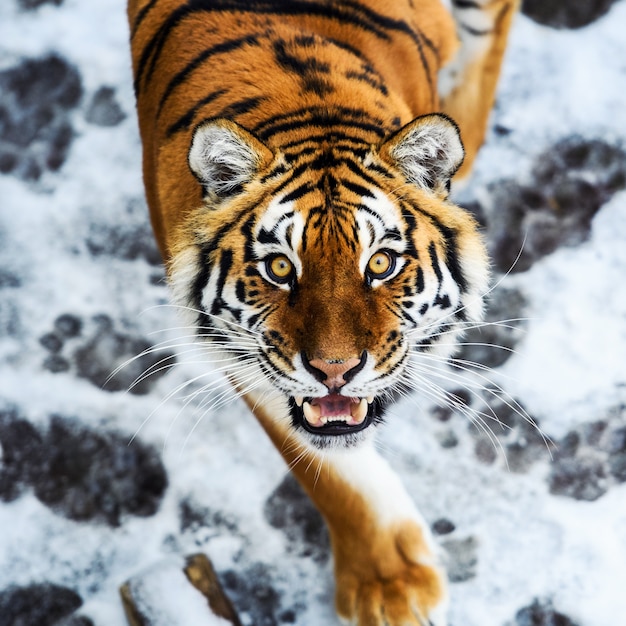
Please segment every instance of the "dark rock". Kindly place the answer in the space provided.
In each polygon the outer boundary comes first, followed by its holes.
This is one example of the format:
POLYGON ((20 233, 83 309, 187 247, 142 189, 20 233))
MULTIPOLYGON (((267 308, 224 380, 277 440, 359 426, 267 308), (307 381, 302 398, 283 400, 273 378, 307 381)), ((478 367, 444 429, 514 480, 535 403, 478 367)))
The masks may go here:
POLYGON ((523 0, 521 9, 524 14, 538 23, 558 29, 577 29, 592 23, 608 12, 615 0, 578 0, 571 2, 560 0, 523 0))
POLYGON ((458 438, 455 432, 450 429, 448 429, 437 434, 437 439, 442 448, 446 449, 450 449, 456 447, 459 442, 458 438))
POLYGON ((238 532, 238 526, 235 518, 218 510, 217 511, 204 507, 199 506, 195 503, 188 500, 183 500, 179 507, 179 515, 181 532, 195 532, 202 528, 214 528, 223 529, 227 531, 231 534, 238 532))
POLYGON ((470 406, 472 397, 471 394, 468 390, 464 389, 456 389, 452 391, 451 390, 450 394, 454 401, 456 405, 463 406, 470 406))
POLYGON ((608 427, 608 422, 604 420, 599 420, 584 425, 582 429, 583 437, 586 444, 592 447, 596 447, 599 445, 602 438, 608 427))
POLYGON ((26 486, 32 483, 36 476, 36 467, 40 463, 44 453, 42 437, 34 427, 26 420, 18 416, 16 410, 5 410, 0 412, 0 448, 2 452, 0 459, 0 501, 11 501, 20 496, 26 486))
POLYGON ((62 356, 58 354, 52 354, 43 361, 43 368, 53 373, 61 373, 69 371, 71 367, 70 363, 67 359, 62 356))
POLYGON ((451 408, 447 406, 436 406, 432 408, 430 412, 432 416, 439 421, 443 422, 447 422, 452 418, 453 412, 451 408))
POLYGON ((485 322, 477 328, 472 328, 465 333, 458 359, 480 364, 490 368, 498 367, 505 363, 514 352, 515 347, 524 334, 526 323, 524 318, 528 304, 522 292, 517 289, 498 287, 488 296, 485 322))
POLYGON ((56 416, 51 419, 50 428, 44 439, 39 460, 33 460, 32 481, 36 497, 57 512, 75 520, 95 519, 116 527, 125 513, 144 517, 155 514, 167 484, 167 477, 160 459, 155 451, 136 440, 129 444, 128 437, 112 433, 101 433, 79 426, 72 421, 56 416))
MULTIPOLYGON (((21 282, 20 277, 16 275, 5 269, 0 268, 0 289, 7 288, 16 288, 21 286, 21 282)), ((1 165, 0 170, 1 172, 1 165)))
POLYGON ((65 161, 74 134, 69 119, 70 111, 77 106, 82 96, 81 79, 76 69, 55 53, 40 59, 27 59, 16 67, 0 72, 0 170, 4 173, 12 173, 27 181, 38 180, 45 170, 57 171, 65 161))
POLYGON ((476 576, 476 566, 478 562, 477 551, 478 543, 475 537, 469 537, 464 539, 449 539, 442 542, 442 546, 448 554, 447 569, 449 580, 454 583, 464 582, 473 578, 476 576))
POLYGON ((490 186, 492 209, 488 221, 488 247, 498 272, 519 272, 527 270, 538 260, 562 246, 577 245, 588 238, 592 218, 614 193, 626 187, 626 153, 621 149, 599 140, 587 140, 574 135, 559 142, 539 156, 531 173, 531 182, 525 186, 514 180, 501 181, 490 186))
POLYGON ((614 455, 609 458, 609 470, 611 474, 617 481, 621 483, 626 482, 626 452, 621 452, 614 455))
POLYGON ((565 615, 553 609, 551 603, 540 603, 537 599, 530 606, 522 608, 516 613, 515 620, 510 626, 576 626, 575 622, 565 615))
POLYGON ((18 0, 19 5, 22 9, 27 10, 32 10, 37 8, 45 4, 50 4, 58 6, 62 5, 63 0, 18 0))
POLYGON ((59 352, 63 346, 63 341, 54 333, 45 333, 39 340, 40 344, 47 350, 50 352, 55 353, 59 352))
POLYGON ((488 438, 486 434, 483 434, 475 443, 474 451, 477 458, 482 462, 489 465, 495 462, 497 455, 496 443, 488 438))
POLYGON ((553 445, 540 429, 537 420, 529 414, 521 402, 510 396, 503 389, 486 387, 481 390, 483 405, 473 407, 468 419, 468 428, 474 439, 474 453, 479 460, 486 464, 493 464, 501 452, 509 470, 517 472, 526 472, 536 461, 550 457, 553 445))
POLYGON ((513 130, 512 129, 499 124, 496 124, 493 128, 494 131, 496 135, 501 136, 507 136, 513 132, 513 130))
POLYGON ((299 555, 313 558, 317 562, 325 562, 330 556, 330 544, 327 530, 324 522, 320 514, 292 475, 288 474, 283 481, 269 497, 264 508, 264 515, 270 525, 283 531, 287 539, 289 551, 299 555))
POLYGON ((485 228, 487 224, 487 221, 483 206, 477 201, 472 200, 463 202, 460 206, 471 214, 476 220, 481 228, 485 228))
POLYGON ((109 256, 130 261, 141 259, 154 266, 159 266, 163 263, 152 232, 147 223, 136 226, 127 227, 104 225, 94 225, 86 242, 89 251, 94 257, 109 256))
POLYGON ((84 616, 77 615, 73 615, 66 619, 61 623, 54 626, 95 626, 93 621, 89 618, 84 616))
POLYGON ((0 411, 0 500, 10 501, 16 498, 28 487, 33 487, 37 497, 56 512, 76 520, 93 519, 117 526, 123 515, 151 516, 155 513, 167 485, 167 478, 162 463, 155 451, 136 440, 130 445, 127 437, 112 433, 100 433, 78 426, 75 422, 58 417, 51 418, 48 432, 40 432, 14 410, 0 411))
POLYGON ((611 455, 626 452, 626 426, 622 426, 607 432, 605 450, 611 455))
POLYGON ((228 570, 221 576, 223 585, 229 597, 240 615, 244 613, 250 618, 248 622, 255 626, 278 626, 277 615, 282 612, 280 607, 281 595, 271 586, 272 572, 268 566, 262 563, 256 563, 244 572, 240 573, 233 570, 228 570))
POLYGON ((608 488, 606 473, 602 462, 598 459, 586 457, 557 459, 552 465, 548 480, 550 492, 555 495, 567 496, 577 500, 594 501, 604 494, 608 488))
POLYGON ((94 316, 97 328, 90 340, 75 351, 74 356, 78 376, 87 379, 96 386, 109 392, 127 390, 134 394, 141 395, 148 393, 159 378, 165 374, 177 361, 172 353, 158 350, 151 351, 152 345, 144 339, 121 333, 115 331, 111 320, 106 316, 94 316))
MULTIPOLYGON (((55 626, 59 621, 75 612, 82 604, 82 600, 78 594, 71 589, 48 583, 43 583, 22 587, 13 586, 0 592, 0 626, 55 626)), ((68 622, 73 624, 77 622, 68 622)))
POLYGON ((72 338, 80 335, 82 327, 82 322, 80 318, 71 314, 63 314, 56 319, 54 323, 55 330, 64 338, 72 338))
POLYGON ((100 126, 109 127, 118 125, 126 117, 115 97, 115 90, 110 87, 103 86, 94 94, 86 112, 86 120, 90 123, 100 126))
POLYGON ((433 532, 437 535, 444 535, 452 533, 455 529, 455 525, 449 520, 445 518, 441 518, 432 523, 432 528, 433 532))
POLYGON ((581 441, 579 433, 574 431, 570 432, 558 443, 554 454, 556 459, 574 457, 578 451, 581 441))

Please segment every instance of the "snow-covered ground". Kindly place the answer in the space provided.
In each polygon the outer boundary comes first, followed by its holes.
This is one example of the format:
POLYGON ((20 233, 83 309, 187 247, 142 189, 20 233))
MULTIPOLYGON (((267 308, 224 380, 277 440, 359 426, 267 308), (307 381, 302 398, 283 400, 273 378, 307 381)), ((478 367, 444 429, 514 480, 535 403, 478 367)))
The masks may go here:
MULTIPOLYGON (((144 199, 123 0, 45 2, 32 11, 21 8, 35 2, 4 0, 0 6, 0 173, 0 240, 0 626, 60 624, 114 626, 126 623, 117 589, 126 580, 162 560, 203 551, 210 557, 245 624, 318 626, 337 623, 332 606, 333 584, 327 537, 316 515, 288 478, 282 461, 241 403, 222 404, 207 414, 189 393, 207 381, 205 364, 183 344, 177 349, 179 366, 129 392, 123 391, 151 360, 122 371, 119 390, 103 390, 110 369, 151 344, 186 342, 172 309, 150 235, 144 199), (202 375, 196 386, 175 392, 187 379, 202 375), (34 83, 45 89, 43 97, 27 91, 34 83)), ((480 155, 471 185, 458 196, 465 202, 479 202, 489 224, 496 221, 498 190, 530 188, 542 180, 537 168, 551 159, 577 171, 578 190, 599 199, 588 234, 574 233, 575 243, 532 258, 529 269, 503 277, 494 292, 523 303, 499 318, 523 316, 522 331, 512 331, 514 353, 488 375, 532 416, 558 448, 550 448, 514 415, 508 415, 510 432, 494 428, 495 446, 461 415, 438 411, 419 398, 402 400, 392 408, 380 445, 400 474, 448 554, 452 578, 450 622, 458 626, 525 626, 536 624, 615 626, 626 622, 626 208, 624 138, 626 132, 626 2, 619 1, 602 18, 579 30, 556 30, 521 16, 516 20, 488 142, 480 155), (576 136, 577 149, 564 155, 560 140, 576 136), (597 192, 604 170, 618 172, 597 192)), ((486 382, 475 373, 464 380, 469 387, 486 382)), ((525 213, 528 225, 546 212, 525 213)))

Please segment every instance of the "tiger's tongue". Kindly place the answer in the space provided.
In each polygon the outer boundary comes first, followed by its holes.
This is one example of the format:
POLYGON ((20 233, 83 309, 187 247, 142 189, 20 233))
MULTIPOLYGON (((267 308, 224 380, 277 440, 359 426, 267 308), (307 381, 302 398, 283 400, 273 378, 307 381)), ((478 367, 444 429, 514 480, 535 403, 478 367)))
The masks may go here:
POLYGON ((358 399, 353 399, 336 394, 332 394, 327 396, 313 399, 310 404, 313 406, 318 406, 320 409, 320 417, 324 417, 339 416, 343 415, 347 416, 351 416, 351 405, 354 403, 358 403, 358 399))
POLYGON ((368 404, 366 399, 352 398, 347 397, 336 394, 331 394, 324 397, 312 399, 310 403, 306 402, 302 404, 303 413, 305 418, 310 425, 316 427, 321 427, 332 421, 343 421, 349 426, 356 426, 361 424, 366 417, 368 404))

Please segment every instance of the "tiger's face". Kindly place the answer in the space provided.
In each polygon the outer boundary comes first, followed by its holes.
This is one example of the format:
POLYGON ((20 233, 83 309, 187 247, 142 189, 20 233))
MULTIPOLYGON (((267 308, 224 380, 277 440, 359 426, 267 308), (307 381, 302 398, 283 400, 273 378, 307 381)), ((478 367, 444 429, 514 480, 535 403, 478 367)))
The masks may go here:
POLYGON ((175 252, 169 274, 177 300, 192 311, 199 336, 217 345, 233 361, 229 372, 240 391, 260 387, 280 393, 287 402, 290 425, 305 442, 319 448, 355 445, 364 440, 381 419, 385 402, 395 390, 411 385, 411 361, 423 354, 449 354, 453 336, 467 321, 479 319, 487 275, 484 251, 472 217, 447 201, 447 182, 463 158, 456 128, 442 116, 427 116, 406 127, 382 146, 345 146, 331 140, 309 151, 304 143, 295 151, 271 151, 233 123, 211 123, 196 131, 190 152, 190 167, 205 189, 205 206, 193 215, 181 240, 188 242, 175 252))

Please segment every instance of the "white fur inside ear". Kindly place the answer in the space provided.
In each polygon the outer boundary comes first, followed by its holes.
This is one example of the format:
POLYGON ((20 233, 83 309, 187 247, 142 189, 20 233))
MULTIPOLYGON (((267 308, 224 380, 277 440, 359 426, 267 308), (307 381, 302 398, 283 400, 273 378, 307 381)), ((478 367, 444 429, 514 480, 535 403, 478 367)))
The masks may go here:
POLYGON ((441 184, 446 185, 463 161, 464 151, 457 127, 446 117, 439 115, 430 115, 412 122, 403 134, 389 149, 389 154, 407 178, 412 182, 422 188, 432 189, 441 184))
POLYGON ((259 156, 245 138, 238 134, 235 130, 218 123, 209 122, 198 127, 194 133, 188 157, 189 165, 192 171, 202 184, 207 194, 212 196, 223 197, 231 195, 240 189, 242 185, 250 181, 257 170, 260 161, 259 156))

